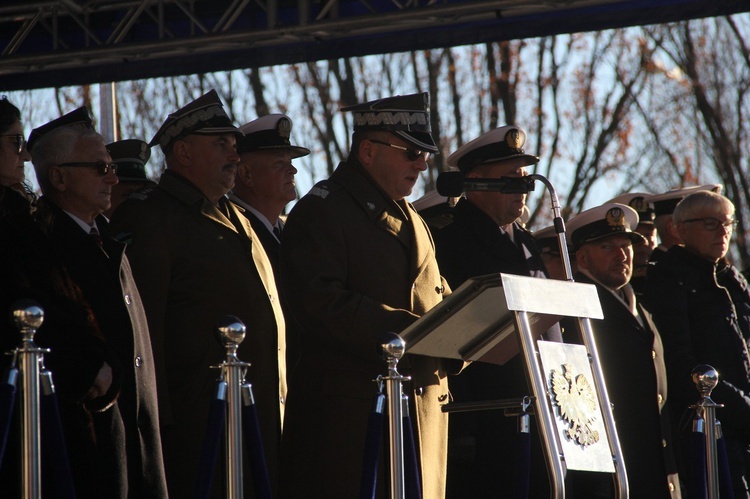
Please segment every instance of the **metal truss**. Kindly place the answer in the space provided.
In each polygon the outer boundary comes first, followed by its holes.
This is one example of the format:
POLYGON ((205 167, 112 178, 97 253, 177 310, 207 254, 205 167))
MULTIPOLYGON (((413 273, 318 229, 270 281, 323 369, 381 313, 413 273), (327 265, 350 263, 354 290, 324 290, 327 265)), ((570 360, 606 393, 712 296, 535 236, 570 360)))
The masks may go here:
MULTIPOLYGON (((130 78, 286 63, 414 48, 476 42, 493 37, 497 39, 545 34, 522 21, 535 19, 552 32, 556 15, 561 23, 567 22, 561 14, 568 14, 572 20, 589 11, 594 30, 595 13, 608 8, 612 14, 625 10, 632 16, 635 0, 180 0, 6 0, 0 8, 0 89, 27 88, 85 81, 111 81, 130 78), (61 82, 44 81, 47 76, 53 76, 61 82)), ((650 9, 639 9, 645 12, 653 12, 653 4, 677 5, 674 11, 686 12, 686 5, 712 16, 720 2, 705 0, 649 0, 650 9)), ((724 8, 719 14, 743 10, 739 0, 737 8, 724 8)), ((564 24, 557 31, 569 31, 564 24)))

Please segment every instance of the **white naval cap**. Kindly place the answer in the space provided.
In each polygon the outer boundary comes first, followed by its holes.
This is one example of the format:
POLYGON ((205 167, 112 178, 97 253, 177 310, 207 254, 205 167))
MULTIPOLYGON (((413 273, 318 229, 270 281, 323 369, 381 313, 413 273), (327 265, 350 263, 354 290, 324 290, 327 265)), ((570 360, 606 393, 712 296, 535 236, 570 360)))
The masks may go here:
POLYGON ((673 213, 676 206, 683 198, 692 193, 704 190, 708 190, 721 195, 722 187, 720 184, 706 184, 702 185, 673 189, 663 193, 650 196, 645 200, 654 206, 655 216, 665 215, 669 215, 673 213))
POLYGON ((539 163, 539 158, 533 155, 527 154, 523 148, 527 135, 525 131, 516 125, 507 125, 492 130, 465 144, 450 155, 446 161, 449 166, 456 167, 462 172, 466 173, 475 167, 482 164, 491 163, 512 158, 525 158, 525 166, 539 163))
POLYGON ((628 236, 634 244, 645 242, 645 238, 633 230, 638 224, 639 219, 636 211, 629 206, 617 203, 607 203, 582 212, 570 220, 567 225, 567 232, 571 234, 571 241, 574 250, 578 250, 583 245, 609 236, 623 234, 628 236))

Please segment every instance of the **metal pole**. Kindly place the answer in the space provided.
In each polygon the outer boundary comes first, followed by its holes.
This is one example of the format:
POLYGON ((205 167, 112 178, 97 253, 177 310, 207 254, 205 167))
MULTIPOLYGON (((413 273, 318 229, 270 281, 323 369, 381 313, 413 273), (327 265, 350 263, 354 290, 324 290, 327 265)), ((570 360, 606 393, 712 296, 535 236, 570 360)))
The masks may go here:
POLYGON ((701 396, 701 400, 690 408, 695 408, 697 413, 704 421, 704 433, 706 452, 707 491, 709 499, 720 499, 720 484, 718 468, 718 460, 716 443, 717 435, 715 409, 724 405, 714 403, 710 397, 712 391, 718 383, 719 375, 715 369, 708 365, 702 364, 693 369, 691 376, 701 396))
POLYGON ((244 371, 249 364, 239 361, 236 354, 239 344, 244 340, 246 329, 244 324, 234 316, 225 316, 219 323, 216 329, 217 337, 226 350, 226 359, 221 366, 223 375, 227 385, 227 417, 226 421, 227 437, 226 453, 227 481, 227 499, 243 499, 242 453, 241 392, 244 376, 244 371))
POLYGON ((32 339, 43 322, 44 314, 42 309, 37 303, 30 301, 22 301, 15 304, 12 312, 13 318, 22 335, 22 345, 15 351, 18 356, 22 379, 22 440, 22 499, 37 499, 41 497, 40 427, 39 409, 40 385, 39 381, 40 369, 40 357, 46 350, 38 348, 32 339))
POLYGON ((398 362, 405 352, 405 342, 400 336, 390 332, 380 346, 384 357, 388 365, 388 375, 382 379, 386 381, 386 386, 389 411, 389 449, 391 478, 390 483, 391 499, 405 499, 404 473, 403 440, 402 382, 412 378, 399 375, 397 368, 398 362))
POLYGON ((117 113, 116 86, 114 82, 102 83, 99 85, 100 91, 100 109, 101 117, 99 129, 100 134, 104 137, 107 143, 119 140, 117 129, 117 113))

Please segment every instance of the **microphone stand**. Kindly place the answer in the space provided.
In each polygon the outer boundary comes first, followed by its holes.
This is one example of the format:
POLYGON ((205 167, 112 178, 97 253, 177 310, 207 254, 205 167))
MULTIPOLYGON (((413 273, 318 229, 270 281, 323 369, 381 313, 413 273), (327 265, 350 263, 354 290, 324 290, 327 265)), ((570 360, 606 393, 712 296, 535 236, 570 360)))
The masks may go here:
POLYGON ((572 268, 567 247, 565 223, 562 214, 561 206, 555 188, 547 178, 540 174, 530 174, 529 177, 535 180, 542 182, 546 187, 550 195, 551 203, 554 217, 553 224, 557 235, 560 254, 562 258, 564 267, 566 280, 573 283, 572 268))

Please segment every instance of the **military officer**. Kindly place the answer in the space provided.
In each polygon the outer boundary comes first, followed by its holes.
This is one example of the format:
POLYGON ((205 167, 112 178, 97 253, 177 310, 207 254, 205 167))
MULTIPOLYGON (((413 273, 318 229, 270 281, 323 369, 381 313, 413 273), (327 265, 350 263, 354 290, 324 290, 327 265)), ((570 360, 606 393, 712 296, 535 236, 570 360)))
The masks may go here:
POLYGON ((107 218, 111 218, 112 214, 117 207, 134 192, 141 189, 156 184, 147 177, 146 164, 150 158, 151 150, 147 143, 138 139, 126 139, 111 143, 106 146, 113 163, 117 165, 117 173, 118 183, 112 187, 111 200, 111 207, 103 213, 107 218))

